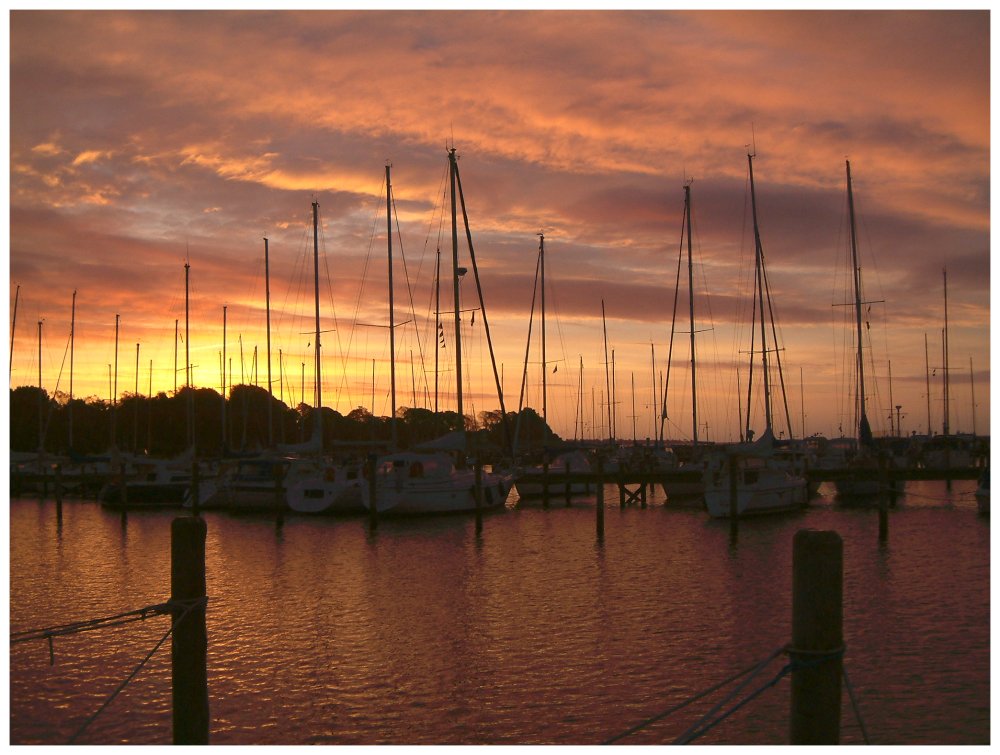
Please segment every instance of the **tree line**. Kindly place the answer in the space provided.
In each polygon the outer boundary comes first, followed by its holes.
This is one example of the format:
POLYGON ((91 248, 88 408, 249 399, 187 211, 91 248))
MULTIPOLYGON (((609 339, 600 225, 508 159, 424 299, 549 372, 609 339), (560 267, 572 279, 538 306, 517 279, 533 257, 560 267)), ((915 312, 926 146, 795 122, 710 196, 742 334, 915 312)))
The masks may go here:
MULTIPOLYGON (((112 448, 166 458, 186 451, 193 443, 198 456, 222 456, 302 443, 313 437, 317 410, 303 403, 291 408, 256 385, 236 385, 226 400, 215 389, 184 387, 172 393, 161 392, 152 397, 127 393, 113 405, 101 398, 71 399, 60 391, 51 396, 38 386, 22 386, 10 391, 10 450, 31 453, 42 449, 52 454, 101 455, 112 448)), ((508 413, 506 430, 500 410, 480 412, 476 417, 460 417, 455 411, 434 412, 424 408, 404 407, 397 409, 395 433, 398 448, 410 448, 464 428, 471 433, 471 442, 493 456, 503 455, 516 430, 519 450, 529 456, 562 442, 532 408, 508 413)), ((321 408, 323 450, 330 452, 349 446, 390 446, 393 436, 392 419, 359 407, 344 415, 328 407, 321 408)))

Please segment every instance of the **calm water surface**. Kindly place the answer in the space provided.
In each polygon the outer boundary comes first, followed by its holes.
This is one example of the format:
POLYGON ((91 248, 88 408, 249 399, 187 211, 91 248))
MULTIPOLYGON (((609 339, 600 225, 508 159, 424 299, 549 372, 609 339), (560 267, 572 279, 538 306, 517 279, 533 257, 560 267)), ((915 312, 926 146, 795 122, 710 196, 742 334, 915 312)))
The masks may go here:
MULTIPOLYGON (((800 528, 836 529, 844 539, 846 667, 873 744, 984 744, 990 742, 989 519, 977 515, 972 482, 910 484, 890 518, 889 543, 879 547, 876 511, 844 508, 821 495, 806 512, 744 521, 735 545, 726 522, 710 521, 703 512, 665 507, 661 496, 623 510, 609 487, 603 545, 596 540, 594 500, 583 499, 569 508, 516 508, 488 516, 478 538, 472 516, 382 521, 373 535, 364 521, 288 517, 280 531, 269 518, 206 513, 211 740, 213 744, 598 744, 763 659, 790 639, 791 539, 800 528)), ((109 615, 161 602, 169 597, 169 529, 176 512, 131 513, 126 521, 90 501, 66 501, 62 527, 57 529, 54 502, 10 501, 10 627, 12 632, 109 615)), ((65 744, 165 634, 169 619, 154 616, 141 623, 56 639, 52 667, 44 641, 13 645, 10 652, 10 741, 15 744, 65 744)), ((86 744, 168 744, 171 740, 169 641, 77 741, 86 744)), ((697 741, 710 744, 774 744, 788 741, 789 682, 785 679, 697 741)), ((680 735, 720 698, 713 697, 649 726, 622 743, 667 744, 680 735)), ((845 693, 841 742, 864 742, 845 693)), ((779 659, 758 682, 763 683, 782 667, 779 659)))

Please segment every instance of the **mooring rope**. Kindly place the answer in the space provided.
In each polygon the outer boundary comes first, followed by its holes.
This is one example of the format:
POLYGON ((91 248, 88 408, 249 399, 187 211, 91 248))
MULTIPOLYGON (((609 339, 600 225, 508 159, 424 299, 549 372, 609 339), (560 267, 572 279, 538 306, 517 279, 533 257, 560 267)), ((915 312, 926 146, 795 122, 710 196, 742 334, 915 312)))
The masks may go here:
POLYGON ((845 684, 854 713, 860 728, 865 745, 870 745, 870 742, 864 722, 861 716, 860 710, 855 696, 853 688, 848 677, 846 666, 842 667, 842 673, 845 684))
MULTIPOLYGON (((777 649, 764 660, 753 664, 731 676, 667 710, 648 718, 624 732, 605 741, 601 744, 610 745, 668 716, 694 702, 712 693, 754 671, 754 676, 777 657, 785 652, 785 647, 777 649)), ((754 677, 750 677, 744 685, 750 681, 754 677)))
POLYGON ((89 726, 114 700, 135 677, 171 634, 183 619, 194 609, 207 604, 208 598, 202 597, 183 601, 176 601, 166 604, 174 608, 184 607, 183 610, 172 623, 170 627, 152 649, 118 687, 111 694, 105 701, 83 724, 71 738, 67 744, 75 744, 76 740, 89 726))
POLYGON ((38 629, 11 632, 10 639, 11 645, 32 640, 43 639, 116 626, 142 620, 151 615, 159 615, 171 612, 172 603, 161 603, 105 617, 59 625, 38 629))

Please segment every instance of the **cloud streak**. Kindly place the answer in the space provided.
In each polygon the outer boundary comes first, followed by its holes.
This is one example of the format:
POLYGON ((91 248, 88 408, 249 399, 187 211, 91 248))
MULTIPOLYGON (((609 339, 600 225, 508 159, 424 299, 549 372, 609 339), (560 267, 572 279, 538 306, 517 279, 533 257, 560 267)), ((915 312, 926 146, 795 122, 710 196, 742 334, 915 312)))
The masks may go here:
MULTIPOLYGON (((514 372, 523 355, 539 231, 545 232, 565 363, 584 354, 595 390, 602 383, 600 301, 604 298, 622 369, 648 375, 648 340, 665 356, 673 304, 684 182, 693 179, 697 313, 714 329, 698 338, 719 351, 720 385, 743 359, 748 274, 753 248, 748 216, 746 145, 753 143, 762 238, 790 367, 834 363, 836 280, 846 269, 844 158, 851 158, 862 233, 864 278, 891 335, 872 347, 880 375, 891 358, 898 404, 924 406, 924 332, 939 344, 943 319, 942 268, 948 267, 952 358, 989 364, 989 40, 987 12, 352 11, 152 12, 16 11, 11 16, 10 285, 22 285, 12 382, 33 382, 29 321, 45 317, 47 333, 68 333, 68 299, 80 290, 80 386, 104 393, 115 311, 161 369, 153 380, 172 387, 174 322, 183 312, 183 263, 191 257, 193 342, 201 352, 197 381, 216 384, 223 304, 245 343, 263 344, 263 235, 272 243, 272 304, 280 310, 279 347, 301 357, 309 305, 310 201, 321 204, 325 319, 338 319, 330 344, 330 381, 363 382, 362 368, 385 349, 373 333, 352 332, 350 321, 386 320, 384 166, 390 160, 403 250, 397 248, 398 286, 405 254, 418 320, 427 317, 436 249, 450 272, 450 223, 445 195, 446 144, 456 141, 474 241, 501 360, 514 372), (332 375, 354 363, 358 374, 332 375)), ((832 394, 846 394, 843 376, 820 381, 806 389, 812 428, 826 433, 845 423, 832 394)), ((723 433, 735 398, 719 390, 701 413, 723 433)), ((990 394, 985 381, 976 387, 979 427, 985 427, 990 394)), ((43 356, 46 382, 54 381, 59 359, 43 356)), ((971 409, 963 409, 957 426, 971 428, 971 409)), ((408 309, 408 296, 397 290, 397 308, 408 309)))

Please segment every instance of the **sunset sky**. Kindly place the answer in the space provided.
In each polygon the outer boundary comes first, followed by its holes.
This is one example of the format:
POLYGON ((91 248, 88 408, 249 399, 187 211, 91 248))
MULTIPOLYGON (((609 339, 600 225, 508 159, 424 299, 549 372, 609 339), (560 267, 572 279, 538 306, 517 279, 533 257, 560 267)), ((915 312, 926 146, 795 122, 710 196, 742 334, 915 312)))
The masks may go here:
MULTIPOLYGON (((38 321, 43 321, 42 380, 45 390, 68 392, 71 300, 77 290, 73 394, 108 399, 116 314, 120 314, 117 393, 135 391, 137 342, 139 393, 160 392, 174 390, 175 321, 184 336, 186 260, 190 265, 190 348, 194 385, 222 389, 223 306, 232 383, 253 382, 253 352, 257 348, 257 383, 266 386, 264 241, 269 237, 273 391, 288 403, 313 402, 313 300, 311 202, 319 202, 324 405, 345 413, 361 405, 375 412, 389 414, 389 360, 384 179, 388 159, 400 232, 393 240, 396 314, 396 337, 398 406, 434 405, 433 275, 437 248, 442 258, 441 408, 454 408, 450 202, 445 196, 449 145, 455 145, 491 332, 502 369, 507 410, 517 409, 540 232, 546 236, 549 420, 556 432, 572 439, 578 403, 587 437, 608 436, 602 301, 613 351, 617 436, 653 435, 653 376, 666 375, 686 182, 692 180, 699 436, 713 440, 736 439, 746 399, 753 250, 746 151, 753 150, 759 225, 781 344, 792 433, 852 434, 853 313, 846 284, 850 276, 845 159, 851 162, 868 326, 869 415, 877 433, 889 431, 890 406, 899 405, 903 433, 927 432, 929 363, 931 428, 940 433, 943 413, 943 269, 947 269, 952 431, 987 433, 990 402, 990 241, 989 12, 663 11, 494 11, 128 12, 15 11, 10 14, 10 308, 19 285, 10 386, 38 385, 38 321)), ((462 284, 467 414, 498 408, 476 293, 459 218, 461 264, 470 268, 462 284)), ((691 438, 688 307, 685 260, 668 395, 668 438, 691 438)), ((528 403, 541 412, 538 330, 529 356, 528 403)))

